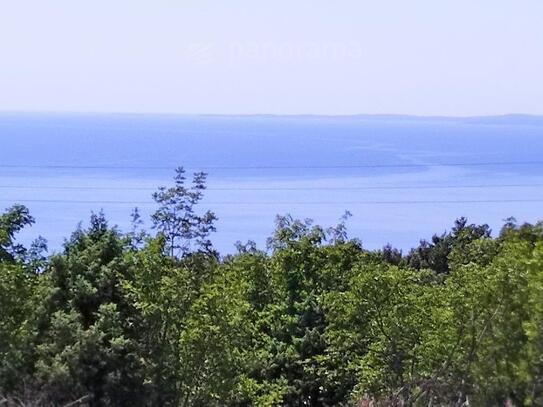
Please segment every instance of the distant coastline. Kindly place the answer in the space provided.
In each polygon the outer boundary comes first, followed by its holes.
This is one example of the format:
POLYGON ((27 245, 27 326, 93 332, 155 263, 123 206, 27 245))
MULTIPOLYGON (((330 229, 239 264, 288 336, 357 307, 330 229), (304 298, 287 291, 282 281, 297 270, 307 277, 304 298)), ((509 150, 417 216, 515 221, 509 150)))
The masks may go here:
POLYGON ((5 111, 0 111, 0 116, 19 116, 23 115, 34 116, 83 116, 120 117, 157 118, 161 117, 168 118, 214 118, 251 119, 255 118, 262 119, 309 119, 320 120, 349 119, 367 121, 417 122, 451 122, 471 124, 510 125, 534 125, 539 126, 543 125, 543 115, 516 113, 497 115, 472 115, 460 116, 393 114, 339 114, 335 115, 327 114, 270 114, 266 113, 246 114, 224 114, 202 113, 166 113, 114 112, 40 111, 5 111))

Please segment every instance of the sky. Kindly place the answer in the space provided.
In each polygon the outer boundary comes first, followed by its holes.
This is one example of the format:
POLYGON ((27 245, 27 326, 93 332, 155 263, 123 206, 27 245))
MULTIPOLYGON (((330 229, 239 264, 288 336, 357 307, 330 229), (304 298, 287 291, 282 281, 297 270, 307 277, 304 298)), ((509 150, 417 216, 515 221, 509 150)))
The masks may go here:
POLYGON ((329 0, 265 1, 243 0, 216 1, 200 0, 96 0, 83 2, 70 0, 0 0, 0 111, 59 111, 211 114, 347 114, 486 115, 514 113, 543 114, 543 2, 539 0, 419 0, 401 1, 329 0))

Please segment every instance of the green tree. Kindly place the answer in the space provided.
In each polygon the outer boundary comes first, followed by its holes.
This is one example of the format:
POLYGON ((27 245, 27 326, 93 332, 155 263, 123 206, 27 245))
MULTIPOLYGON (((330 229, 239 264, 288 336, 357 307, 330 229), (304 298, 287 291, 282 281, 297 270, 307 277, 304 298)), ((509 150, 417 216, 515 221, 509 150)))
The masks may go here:
POLYGON ((32 225, 35 221, 26 207, 22 205, 14 205, 4 213, 0 215, 0 262, 13 262, 18 258, 23 258, 27 251, 23 245, 15 242, 15 237, 24 227, 32 225))
POLYGON ((86 230, 78 230, 65 245, 64 252, 53 256, 43 275, 50 280, 50 293, 40 316, 39 334, 37 344, 36 376, 42 400, 52 404, 66 403, 82 397, 87 397, 93 405, 137 405, 141 403, 144 392, 141 365, 133 339, 138 329, 134 324, 134 312, 123 291, 122 282, 128 275, 129 269, 124 258, 126 241, 116 229, 109 228, 103 214, 91 216, 91 226, 86 230))
POLYGON ((407 257, 407 262, 412 268, 421 269, 430 268, 438 274, 444 274, 450 271, 449 256, 452 250, 456 247, 461 248, 478 239, 490 237, 491 229, 486 225, 467 224, 467 219, 462 217, 456 220, 451 232, 433 236, 431 242, 422 240, 417 248, 411 250, 407 257))
POLYGON ((153 194, 153 198, 160 208, 152 215, 153 226, 166 238, 167 249, 171 256, 189 254, 193 243, 199 251, 212 252, 212 246, 208 237, 215 229, 214 223, 216 219, 215 213, 206 210, 203 214, 196 213, 196 207, 203 197, 207 175, 201 172, 195 173, 190 187, 185 187, 185 169, 178 167, 174 179, 175 185, 169 188, 161 187, 153 194))
POLYGON ((326 370, 325 366, 328 361, 324 360, 326 346, 324 336, 328 324, 323 306, 323 297, 329 290, 342 290, 349 279, 352 263, 361 253, 359 242, 346 240, 343 223, 327 231, 318 226, 313 226, 310 220, 300 221, 287 216, 277 218, 277 228, 269 243, 272 253, 269 264, 274 298, 261 312, 259 328, 264 356, 262 362, 259 380, 286 384, 282 401, 286 405, 335 405, 344 396, 342 385, 337 383, 326 370))
MULTIPOLYGON (((35 272, 35 268, 25 262, 29 251, 22 245, 15 241, 17 233, 27 226, 32 225, 34 221, 26 207, 19 205, 15 205, 0 215, 0 376, 0 395, 3 391, 14 393, 22 391, 22 378, 30 371, 31 343, 35 333, 35 325, 34 310, 39 306, 40 292, 40 276, 35 272)), ((31 252, 36 258, 41 255, 38 243, 31 252)), ((40 245, 44 243, 40 239, 40 245)))

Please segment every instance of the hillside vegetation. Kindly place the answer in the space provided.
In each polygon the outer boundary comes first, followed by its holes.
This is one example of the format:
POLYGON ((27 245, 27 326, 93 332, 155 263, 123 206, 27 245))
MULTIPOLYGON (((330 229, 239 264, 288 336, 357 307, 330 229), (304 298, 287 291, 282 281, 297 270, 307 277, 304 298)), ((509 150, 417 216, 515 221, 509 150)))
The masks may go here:
POLYGON ((365 250, 360 241, 348 238, 344 217, 337 226, 328 229, 286 216, 277 217, 276 229, 264 251, 250 242, 237 244, 238 254, 221 256, 213 248, 209 236, 214 230, 215 214, 198 210, 206 182, 205 174, 196 174, 189 184, 182 169, 178 169, 173 187, 160 189, 153 195, 157 205, 149 232, 142 229, 140 215, 134 211, 134 228, 126 234, 109 225, 103 213, 92 214, 89 226, 75 231, 59 253, 45 257, 45 241, 39 238, 29 248, 17 244, 16 233, 35 221, 25 206, 15 205, 0 215, 0 405, 52 406, 75 405, 108 406, 352 406, 440 406, 543 405, 543 223, 519 225, 508 220, 495 238, 487 227, 458 219, 449 233, 437 235, 405 254, 387 245, 380 251, 365 250))

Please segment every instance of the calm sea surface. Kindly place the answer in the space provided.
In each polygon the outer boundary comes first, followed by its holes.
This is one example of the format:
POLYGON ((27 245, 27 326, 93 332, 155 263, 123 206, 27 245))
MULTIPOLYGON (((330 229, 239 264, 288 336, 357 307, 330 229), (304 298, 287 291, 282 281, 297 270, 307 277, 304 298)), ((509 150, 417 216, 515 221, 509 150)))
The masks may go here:
POLYGON ((346 209, 352 212, 349 228, 352 236, 360 238, 367 248, 378 248, 387 243, 406 249, 437 232, 444 232, 458 216, 466 216, 473 222, 488 223, 497 231, 506 217, 513 216, 519 220, 533 222, 543 217, 543 119, 518 116, 464 119, 357 116, 353 117, 189 116, 18 114, 0 114, 0 207, 7 207, 16 202, 26 204, 37 219, 37 224, 22 235, 24 241, 41 234, 48 239, 52 250, 58 250, 80 221, 86 222, 91 211, 104 210, 111 222, 128 231, 131 209, 137 205, 146 216, 155 208, 149 196, 158 185, 169 185, 175 167, 184 166, 190 171, 204 170, 209 173, 207 194, 203 206, 216 212, 219 220, 214 242, 222 252, 231 252, 235 241, 251 239, 262 245, 273 230, 275 215, 289 213, 300 218, 312 218, 325 226, 335 224, 346 209))

